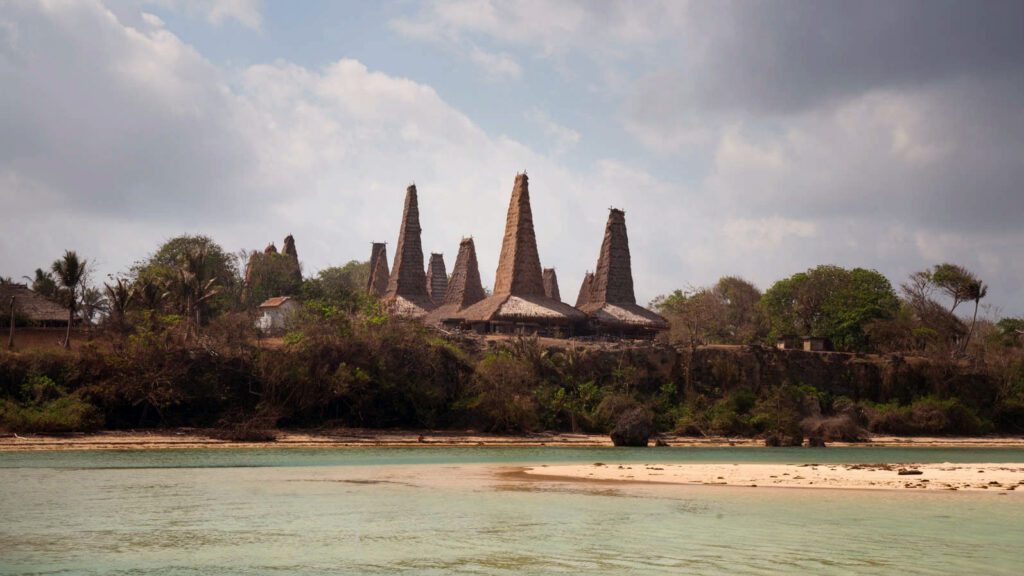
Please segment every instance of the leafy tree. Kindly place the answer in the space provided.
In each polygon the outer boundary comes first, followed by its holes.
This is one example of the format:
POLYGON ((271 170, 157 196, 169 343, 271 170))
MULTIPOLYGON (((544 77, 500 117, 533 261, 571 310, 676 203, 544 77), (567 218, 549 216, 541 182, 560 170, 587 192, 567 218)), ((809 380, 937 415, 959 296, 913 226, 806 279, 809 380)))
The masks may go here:
POLYGON ((672 339, 694 346, 707 343, 744 344, 760 341, 767 333, 767 321, 760 305, 761 293, 757 288, 747 281, 737 277, 722 277, 712 288, 703 288, 687 291, 677 290, 670 295, 657 298, 651 304, 672 322, 672 339))
POLYGON ((120 330, 124 329, 128 312, 130 307, 136 296, 135 287, 128 281, 122 278, 116 278, 113 285, 104 283, 104 290, 106 299, 108 303, 108 320, 116 329, 120 330))
POLYGON ((949 263, 941 263, 928 270, 916 272, 901 287, 906 297, 921 314, 923 321, 927 316, 933 323, 939 315, 935 309, 939 306, 933 295, 937 292, 946 296, 950 302, 948 313, 957 322, 952 322, 947 318, 942 323, 952 330, 944 333, 950 336, 950 340, 960 341, 956 352, 962 353, 966 350, 975 329, 980 301, 987 296, 988 286, 974 274, 962 266, 949 263), (975 305, 970 326, 964 335, 961 325, 954 315, 958 306, 963 303, 973 301, 975 305))
POLYGON ((175 277, 171 283, 171 293, 176 299, 179 310, 185 318, 185 335, 187 339, 194 335, 198 336, 203 317, 202 313, 211 299, 218 294, 217 278, 205 276, 212 269, 207 265, 208 251, 207 246, 196 246, 190 248, 180 257, 175 277))
POLYGON ((858 268, 850 270, 825 264, 777 282, 763 295, 762 304, 771 324, 771 336, 776 337, 793 334, 828 338, 837 349, 851 351, 868 350, 871 346, 865 329, 874 320, 893 317, 899 309, 899 301, 889 281, 877 271, 858 268))
POLYGON ((229 310, 236 305, 240 284, 237 256, 224 251, 222 247, 207 236, 199 235, 182 235, 167 241, 145 260, 138 262, 131 268, 132 283, 149 282, 165 288, 164 292, 173 285, 180 282, 180 263, 189 256, 203 251, 202 270, 193 271, 205 281, 215 280, 218 287, 217 294, 203 304, 203 309, 212 315, 229 310))
POLYGON ((351 311, 364 307, 366 292, 365 288, 369 275, 369 263, 352 260, 342 267, 329 267, 320 271, 316 277, 305 280, 302 287, 302 296, 309 300, 318 300, 351 311))
POLYGON ((37 267, 33 278, 25 277, 26 280, 29 280, 31 289, 35 292, 48 298, 55 298, 57 295, 57 285, 51 273, 37 267))
POLYGON ((58 295, 62 303, 68 311, 68 318, 65 338, 62 344, 64 348, 70 348, 70 335, 79 299, 78 291, 82 284, 87 272, 87 261, 80 259, 75 251, 66 251, 64 257, 52 263, 52 271, 59 285, 58 295))
POLYGON ((300 292, 302 285, 302 277, 298 261, 288 254, 278 253, 250 252, 248 256, 245 278, 245 302, 250 306, 257 306, 268 298, 279 296, 293 296, 300 292))

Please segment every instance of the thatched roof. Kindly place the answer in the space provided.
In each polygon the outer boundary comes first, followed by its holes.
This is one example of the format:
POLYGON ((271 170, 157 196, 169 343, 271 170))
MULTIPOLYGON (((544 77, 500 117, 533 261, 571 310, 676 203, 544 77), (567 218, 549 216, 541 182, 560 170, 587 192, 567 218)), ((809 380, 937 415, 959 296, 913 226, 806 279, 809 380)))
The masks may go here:
POLYGON ((369 293, 379 297, 383 296, 387 291, 390 272, 387 261, 386 243, 372 243, 371 256, 369 268, 370 272, 366 288, 369 293))
POLYGON ((588 271, 586 273, 580 289, 576 303, 576 308, 581 308, 592 301, 592 291, 594 279, 594 274, 588 271))
POLYGON ((293 236, 290 234, 285 237, 284 242, 283 253, 296 259, 298 259, 297 251, 294 240, 293 236))
POLYGON ((487 321, 515 321, 519 322, 536 321, 550 323, 569 324, 586 318, 583 314, 571 306, 547 297, 545 292, 532 217, 527 175, 522 173, 516 177, 507 217, 505 234, 496 277, 494 295, 464 310, 460 315, 464 320, 472 322, 487 321))
POLYGON ((264 252, 266 254, 277 254, 278 250, 273 242, 271 242, 265 247, 264 252))
POLYGON ((636 304, 631 267, 631 258, 625 221, 625 214, 622 210, 611 209, 603 240, 596 270, 591 279, 585 278, 578 301, 577 307, 599 323, 608 326, 628 326, 641 327, 653 330, 662 330, 668 327, 667 321, 659 315, 636 304))
POLYGON ((527 174, 518 174, 516 178, 507 215, 506 226, 494 288, 494 294, 544 295, 542 274, 532 217, 527 174))
POLYGON ((427 321, 431 323, 438 323, 458 317, 460 311, 481 301, 486 297, 481 281, 474 241, 471 237, 461 240, 459 251, 442 305, 428 315, 427 321))
POLYGON ((259 309, 268 309, 277 308, 283 305, 287 302, 292 300, 292 298, 288 296, 281 296, 269 298, 259 305, 259 309))
POLYGON ((66 325, 69 312, 64 307, 40 294, 33 291, 24 284, 10 283, 0 283, 0 314, 9 314, 10 299, 14 296, 16 314, 31 322, 37 322, 62 323, 66 325))
POLYGON ((448 283, 448 278, 445 264, 442 253, 432 253, 428 266, 426 275, 427 285, 427 290, 431 300, 435 305, 439 305, 443 303, 447 291, 448 283))
POLYGON ((556 272, 554 268, 545 268, 542 273, 544 290, 545 296, 556 301, 561 301, 559 286, 556 272))
POLYGON ((403 316, 417 317, 425 315, 433 306, 427 291, 423 260, 416 185, 411 185, 407 189, 398 243, 395 253, 395 258, 384 299, 385 305, 392 313, 403 316))

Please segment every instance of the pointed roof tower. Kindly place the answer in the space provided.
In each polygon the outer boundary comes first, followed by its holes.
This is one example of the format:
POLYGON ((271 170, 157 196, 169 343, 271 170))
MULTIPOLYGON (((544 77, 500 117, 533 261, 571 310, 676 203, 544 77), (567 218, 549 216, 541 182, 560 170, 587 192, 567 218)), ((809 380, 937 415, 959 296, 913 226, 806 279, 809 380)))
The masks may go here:
POLYGON ((297 260, 298 258, 295 242, 293 236, 290 234, 285 237, 283 246, 283 253, 297 260))
POLYGON ((581 309, 592 301, 592 291, 594 279, 594 274, 588 271, 586 273, 580 289, 576 303, 576 307, 581 309))
POLYGON ((584 280, 577 306, 601 327, 614 330, 637 330, 651 332, 667 329, 668 322, 659 315, 636 304, 631 267, 631 260, 624 211, 612 208, 610 212, 595 273, 584 280))
POLYGON ((545 268, 542 273, 544 292, 546 297, 557 301, 561 301, 560 293, 558 283, 557 275, 554 268, 545 268))
POLYGON ((265 248, 263 252, 263 253, 268 254, 277 254, 278 250, 273 242, 270 242, 265 248))
POLYGON ((366 288, 368 292, 376 296, 381 297, 387 292, 389 277, 389 272, 387 260, 386 243, 372 243, 370 264, 369 267, 370 272, 366 288))
POLYGON ((482 285, 474 242, 472 238, 465 238, 461 241, 458 254, 442 305, 427 316, 428 323, 441 323, 456 316, 458 312, 483 300, 486 296, 482 285))
POLYGON ((462 321, 470 323, 506 323, 568 327, 586 318, 581 312, 568 305, 545 296, 544 285, 534 229, 527 174, 518 174, 516 178, 507 215, 506 226, 495 283, 494 295, 468 308, 460 314, 462 321))
POLYGON ((398 315, 416 317, 424 315, 432 307, 426 285, 426 277, 423 266, 423 251, 422 251, 417 192, 415 185, 410 185, 407 189, 397 248, 385 298, 391 305, 391 310, 398 315))
POLYGON ((443 303, 448 285, 448 278, 443 255, 439 253, 432 253, 426 274, 427 286, 427 290, 431 300, 435 305, 439 305, 443 303))
POLYGON ((523 173, 516 176, 507 216, 505 233, 496 276, 494 294, 513 294, 523 296, 544 296, 544 289, 541 269, 532 217, 527 174, 523 173))

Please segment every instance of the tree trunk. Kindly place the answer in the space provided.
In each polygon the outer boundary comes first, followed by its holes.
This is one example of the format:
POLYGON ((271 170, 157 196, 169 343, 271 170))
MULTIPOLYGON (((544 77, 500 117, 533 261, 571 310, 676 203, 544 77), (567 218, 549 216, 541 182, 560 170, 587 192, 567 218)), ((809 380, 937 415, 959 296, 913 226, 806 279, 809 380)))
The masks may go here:
POLYGON ((15 327, 15 306, 16 298, 12 296, 10 300, 10 319, 9 334, 8 349, 12 351, 14 347, 15 327))
POLYGON ((65 349, 70 349, 70 338, 74 312, 73 308, 69 307, 69 312, 65 338, 63 345, 65 349))
POLYGON ((972 336, 974 331, 979 307, 980 299, 975 299, 975 307, 971 325, 967 337, 966 337, 963 345, 962 352, 966 352, 966 349, 972 336))

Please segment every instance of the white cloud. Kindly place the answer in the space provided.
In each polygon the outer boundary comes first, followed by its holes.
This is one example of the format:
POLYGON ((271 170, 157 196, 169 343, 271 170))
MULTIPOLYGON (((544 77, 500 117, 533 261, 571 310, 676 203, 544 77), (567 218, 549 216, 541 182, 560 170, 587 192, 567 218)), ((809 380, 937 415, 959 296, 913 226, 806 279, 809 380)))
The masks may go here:
POLYGON ((520 77, 522 73, 522 69, 516 60, 508 54, 503 52, 490 52, 475 46, 469 48, 469 59, 480 68, 489 79, 496 80, 515 79, 520 77))
POLYGON ((552 152, 556 155, 561 155, 579 143, 581 137, 580 133, 570 128, 554 122, 544 111, 535 108, 527 111, 524 115, 525 119, 534 124, 540 129, 545 138, 545 141, 549 142, 552 152))
POLYGON ((210 23, 218 27, 228 20, 233 20, 246 27, 255 30, 260 30, 262 25, 261 0, 139 0, 145 4, 156 5, 164 8, 181 12, 191 17, 198 17, 206 19, 210 23))

